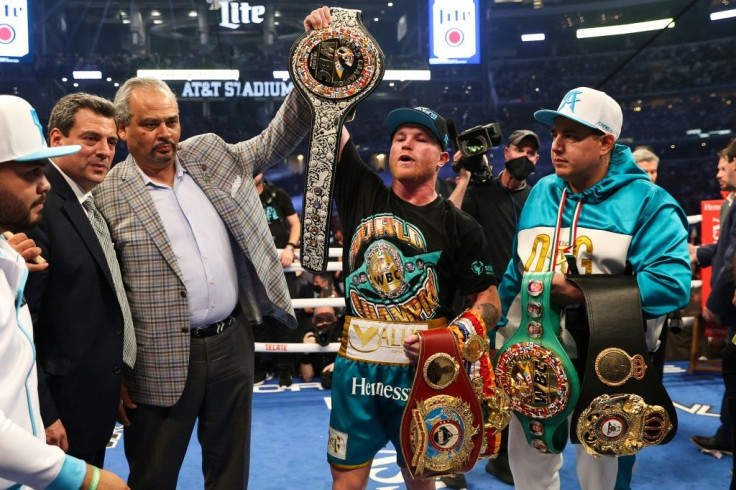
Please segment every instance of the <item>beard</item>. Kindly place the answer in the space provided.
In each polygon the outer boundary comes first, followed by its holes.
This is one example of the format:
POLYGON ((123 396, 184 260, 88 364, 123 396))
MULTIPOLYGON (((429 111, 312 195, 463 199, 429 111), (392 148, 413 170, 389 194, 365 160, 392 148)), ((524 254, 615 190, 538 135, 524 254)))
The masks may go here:
MULTIPOLYGON (((4 189, 0 189, 0 227, 10 230, 14 230, 31 227, 40 223, 42 218, 41 212, 33 212, 31 208, 13 194, 4 189)), ((32 204, 34 205, 45 202, 45 194, 32 204)))

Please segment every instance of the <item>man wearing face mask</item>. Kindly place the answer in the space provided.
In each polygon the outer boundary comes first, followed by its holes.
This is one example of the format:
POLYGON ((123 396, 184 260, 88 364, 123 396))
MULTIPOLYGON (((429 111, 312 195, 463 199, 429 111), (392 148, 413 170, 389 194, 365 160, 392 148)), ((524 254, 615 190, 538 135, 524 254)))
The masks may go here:
MULTIPOLYGON (((482 226, 491 250, 494 274, 500 282, 511 256, 511 248, 516 229, 518 217, 531 190, 525 179, 533 172, 539 158, 539 137, 532 131, 523 129, 512 132, 504 149, 505 169, 494 179, 483 184, 471 183, 471 173, 463 168, 459 170, 456 181, 457 185, 449 199, 458 207, 475 218, 482 226)), ((459 160, 461 155, 458 151, 455 155, 455 161, 459 160)))
MULTIPOLYGON (((530 192, 531 187, 527 184, 526 179, 533 171, 539 159, 539 138, 533 131, 522 129, 510 133, 504 153, 505 168, 497 177, 479 184, 471 183, 471 172, 463 168, 458 171, 455 189, 449 198, 456 206, 471 215, 481 224, 488 243, 495 277, 499 283, 510 260, 513 239, 517 229, 518 218, 530 192)), ((509 469, 507 447, 508 429, 504 429, 498 457, 489 461, 486 465, 486 471, 505 483, 513 485, 513 478, 509 469)), ((460 474, 450 477, 443 477, 442 481, 450 488, 465 488, 464 476, 460 474)), ((461 152, 456 152, 455 161, 461 159, 461 152)))

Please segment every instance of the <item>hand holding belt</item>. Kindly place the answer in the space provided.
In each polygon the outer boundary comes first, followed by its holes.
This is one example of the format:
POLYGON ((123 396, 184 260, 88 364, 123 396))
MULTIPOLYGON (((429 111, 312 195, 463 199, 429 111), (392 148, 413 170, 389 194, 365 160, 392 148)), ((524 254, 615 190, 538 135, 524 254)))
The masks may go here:
POLYGON ((568 417, 575 407, 579 394, 579 380, 571 361, 559 341, 560 325, 559 311, 550 304, 550 291, 554 272, 544 273, 526 273, 522 279, 521 296, 522 319, 518 329, 502 347, 496 357, 496 383, 510 398, 510 406, 515 412, 525 432, 528 443, 541 452, 560 453, 565 447, 568 437, 568 417))
POLYGON ((572 417, 571 441, 582 444, 588 453, 596 457, 602 455, 632 455, 647 446, 668 443, 676 434, 677 416, 673 404, 652 366, 651 357, 648 353, 644 333, 646 329, 643 317, 639 291, 635 276, 592 275, 592 276, 568 277, 584 294, 590 333, 584 378, 579 403, 572 417))
POLYGON ((289 72, 294 85, 310 103, 313 124, 309 144, 309 154, 305 177, 305 186, 303 202, 302 239, 301 263, 304 268, 315 273, 323 272, 326 266, 328 251, 326 244, 329 233, 332 194, 334 183, 334 172, 343 124, 358 102, 365 98, 376 88, 384 74, 384 57, 380 48, 361 22, 362 11, 337 8, 331 8, 332 23, 327 27, 305 33, 291 46, 289 72))
POLYGON ((446 329, 417 332, 420 339, 420 352, 410 397, 403 413, 400 433, 402 453, 413 478, 425 479, 447 474, 468 472, 474 467, 481 451, 483 431, 482 411, 473 387, 463 368, 459 350, 454 334, 446 329))

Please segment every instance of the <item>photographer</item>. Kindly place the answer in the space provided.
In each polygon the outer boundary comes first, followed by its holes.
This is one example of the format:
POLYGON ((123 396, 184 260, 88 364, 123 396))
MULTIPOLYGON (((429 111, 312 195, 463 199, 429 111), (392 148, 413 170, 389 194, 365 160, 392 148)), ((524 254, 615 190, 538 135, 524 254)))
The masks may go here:
MULTIPOLYGON (((304 335, 303 343, 316 343, 324 347, 328 345, 332 342, 339 342, 341 330, 337 328, 337 319, 334 308, 330 307, 317 307, 312 318, 312 328, 304 335)), ((321 384, 324 389, 330 389, 331 385, 331 377, 334 366, 335 353, 323 352, 324 353, 317 352, 304 354, 299 365, 301 377, 306 382, 310 382, 314 378, 315 372, 321 372, 321 384)))
MULTIPOLYGON (((471 168, 472 172, 463 166, 463 152, 459 151, 453 156, 456 163, 453 167, 457 169, 456 187, 449 199, 457 207, 468 213, 480 223, 484 231, 491 255, 494 274, 499 284, 511 257, 511 249, 517 226, 517 222, 530 191, 526 179, 533 171, 539 159, 539 137, 531 130, 517 130, 510 134, 507 145, 504 150, 505 168, 495 179, 492 175, 492 170, 483 156, 483 162, 475 165, 465 165, 471 168)), ((509 467, 507 447, 508 429, 504 429, 498 457, 489 461, 486 465, 486 471, 505 483, 513 485, 513 478, 509 467)), ((449 477, 442 477, 442 481, 450 488, 465 488, 465 482, 463 474, 449 477)))

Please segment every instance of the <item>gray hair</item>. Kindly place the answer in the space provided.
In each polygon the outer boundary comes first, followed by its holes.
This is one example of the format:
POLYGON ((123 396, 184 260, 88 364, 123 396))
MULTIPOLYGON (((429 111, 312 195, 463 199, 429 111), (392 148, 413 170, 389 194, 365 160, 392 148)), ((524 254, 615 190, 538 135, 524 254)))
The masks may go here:
POLYGON ((77 112, 82 109, 88 109, 98 115, 115 120, 116 114, 115 107, 111 101, 105 98, 95 95, 81 92, 66 95, 57 101, 51 112, 48 124, 48 132, 55 128, 59 130, 65 137, 69 136, 70 131, 74 125, 74 118, 77 112))
POLYGON ((164 81, 154 78, 134 77, 126 81, 118 90, 115 96, 114 103, 117 114, 117 120, 118 124, 129 124, 132 116, 130 110, 130 98, 133 90, 140 88, 153 91, 158 90, 170 95, 175 102, 177 101, 176 96, 168 85, 164 81))
POLYGON ((649 161, 653 162, 658 165, 660 158, 654 153, 650 150, 646 148, 637 148, 632 154, 634 159, 637 164, 644 161, 649 161))

